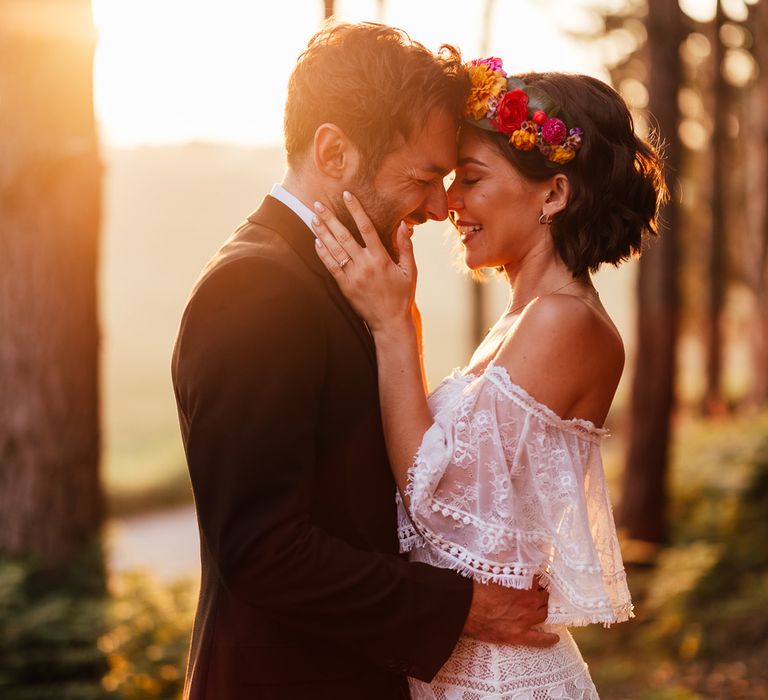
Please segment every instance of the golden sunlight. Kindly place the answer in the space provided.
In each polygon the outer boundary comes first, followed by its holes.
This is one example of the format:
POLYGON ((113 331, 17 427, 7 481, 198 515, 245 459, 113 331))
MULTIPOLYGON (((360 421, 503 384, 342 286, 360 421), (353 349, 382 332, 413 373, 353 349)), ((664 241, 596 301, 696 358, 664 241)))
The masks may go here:
POLYGON ((295 58, 321 21, 321 3, 307 3, 304 12, 292 12, 289 3, 219 2, 188 2, 184 0, 93 0, 94 16, 100 39, 95 60, 95 103, 106 142, 128 145, 143 142, 179 142, 202 139, 246 143, 272 143, 280 141, 280 98, 295 58))
MULTIPOLYGON (((93 11, 99 39, 95 62, 95 103, 103 140, 111 146, 205 141, 264 146, 282 143, 282 109, 288 76, 298 54, 322 21, 323 3, 318 0, 264 3, 247 0, 93 0, 93 11)), ((589 28, 594 21, 578 2, 558 5, 556 14, 527 0, 495 3, 490 30, 484 39, 481 5, 460 0, 387 0, 382 4, 373 0, 336 0, 337 18, 348 21, 381 21, 401 27, 433 50, 446 41, 458 45, 467 57, 477 56, 483 47, 504 58, 508 71, 557 69, 582 71, 605 77, 598 53, 568 36, 566 30, 589 28)))

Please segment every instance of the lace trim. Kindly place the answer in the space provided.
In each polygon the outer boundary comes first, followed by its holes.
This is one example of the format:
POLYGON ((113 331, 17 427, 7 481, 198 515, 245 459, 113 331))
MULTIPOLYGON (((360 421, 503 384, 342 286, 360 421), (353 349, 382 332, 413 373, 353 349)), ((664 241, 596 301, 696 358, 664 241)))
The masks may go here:
MULTIPOLYGON (((430 496, 427 505, 433 513, 438 513, 447 519, 451 519, 464 525, 473 525, 480 528, 484 531, 495 531, 500 539, 532 542, 554 547, 559 557, 570 569, 581 573, 606 575, 600 566, 591 566, 578 563, 564 551, 552 537, 552 533, 547 530, 528 529, 523 531, 519 529, 512 531, 505 527, 495 526, 478 517, 447 505, 430 496)), ((480 567, 482 571, 490 571, 497 573, 494 569, 497 563, 490 560, 477 559, 489 565, 490 569, 480 567)), ((422 538, 422 534, 411 525, 411 530, 417 537, 422 538)), ((443 540, 435 533, 431 534, 446 544, 450 544, 447 540, 443 540)), ((430 532, 425 526, 425 535, 430 532)))
POLYGON ((471 382, 483 376, 488 378, 502 391, 520 407, 530 412, 547 423, 594 442, 599 442, 601 438, 610 434, 606 428, 598 428, 591 420, 579 418, 563 419, 549 407, 535 399, 524 389, 512 381, 506 368, 491 361, 482 375, 472 373, 462 374, 459 369, 454 369, 452 377, 456 379, 467 379, 471 382))
POLYGON ((412 524, 409 524, 398 527, 398 536, 401 554, 409 552, 416 547, 422 547, 426 545, 425 540, 412 524))
POLYGON ((451 656, 429 685, 413 679, 408 679, 413 700, 476 700, 493 698, 499 700, 599 700, 585 663, 568 631, 562 628, 551 628, 560 635, 560 641, 553 648, 541 649, 519 646, 494 645, 461 636, 451 656))
MULTIPOLYGON (((569 604, 579 612, 575 615, 573 610, 564 610, 558 607, 549 609, 546 624, 566 624, 570 626, 583 626, 599 623, 607 627, 614 623, 624 622, 634 617, 634 607, 630 600, 614 607, 607 595, 593 600, 580 599, 569 583, 555 572, 518 563, 512 565, 478 557, 464 548, 445 540, 425 527, 420 535, 414 528, 418 547, 425 542, 432 545, 433 551, 443 568, 449 569, 484 584, 493 583, 520 590, 531 589, 534 576, 538 576, 543 586, 548 590, 553 586, 566 595, 569 604)), ((623 570, 610 575, 602 574, 603 583, 612 589, 626 585, 626 575, 623 570)), ((527 533, 519 533, 522 538, 535 540, 536 535, 527 533)))
POLYGON ((407 513, 399 491, 396 491, 395 497, 397 513, 399 549, 400 553, 406 553, 411 551, 417 547, 422 547, 426 546, 426 542, 420 532, 416 529, 407 513))

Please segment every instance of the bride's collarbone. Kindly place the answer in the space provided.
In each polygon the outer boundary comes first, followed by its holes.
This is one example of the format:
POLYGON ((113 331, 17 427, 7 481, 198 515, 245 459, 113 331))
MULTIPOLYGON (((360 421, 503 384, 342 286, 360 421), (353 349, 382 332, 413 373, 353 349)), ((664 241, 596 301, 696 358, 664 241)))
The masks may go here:
POLYGON ((496 333, 491 329, 474 351, 470 360, 467 366, 467 373, 476 374, 482 373, 489 363, 492 361, 504 339, 503 335, 496 333))
POLYGON ((504 343, 508 337, 514 323, 514 319, 510 317, 506 318, 502 317, 490 328, 473 353, 470 361, 467 366, 466 373, 474 374, 478 374, 483 372, 498 353, 504 343))

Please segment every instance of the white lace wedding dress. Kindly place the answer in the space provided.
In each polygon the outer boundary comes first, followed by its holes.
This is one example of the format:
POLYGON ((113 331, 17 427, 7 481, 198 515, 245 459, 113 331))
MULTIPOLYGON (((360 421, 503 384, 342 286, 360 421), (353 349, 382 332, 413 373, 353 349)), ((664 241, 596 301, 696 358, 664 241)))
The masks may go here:
POLYGON ((633 615, 600 457, 600 444, 605 431, 582 419, 564 420, 512 382, 504 368, 491 363, 482 375, 453 373, 429 396, 434 422, 424 437, 409 476, 410 515, 399 500, 401 549, 416 560, 456 571, 485 583, 489 581, 521 589, 530 588, 537 574, 549 591, 549 614, 544 629, 558 633, 561 640, 550 649, 488 644, 466 637, 460 638, 453 653, 430 684, 410 678, 412 700, 595 700, 598 696, 585 664, 566 627, 624 621, 633 615))

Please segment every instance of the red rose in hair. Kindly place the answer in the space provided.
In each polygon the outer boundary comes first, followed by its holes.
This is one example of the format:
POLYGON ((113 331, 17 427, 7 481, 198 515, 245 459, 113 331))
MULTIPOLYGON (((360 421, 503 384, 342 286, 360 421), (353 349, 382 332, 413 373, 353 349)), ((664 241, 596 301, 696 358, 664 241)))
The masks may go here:
POLYGON ((510 135, 521 127, 523 121, 527 119, 528 111, 528 95, 520 89, 515 89, 506 93, 501 99, 496 109, 496 114, 492 122, 494 128, 503 133, 510 135))

